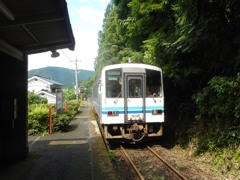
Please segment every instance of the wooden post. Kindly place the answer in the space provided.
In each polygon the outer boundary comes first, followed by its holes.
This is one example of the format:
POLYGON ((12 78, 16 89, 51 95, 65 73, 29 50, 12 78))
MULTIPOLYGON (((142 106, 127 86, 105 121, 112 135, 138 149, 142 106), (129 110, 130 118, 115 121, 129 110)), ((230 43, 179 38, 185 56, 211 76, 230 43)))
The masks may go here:
POLYGON ((68 104, 66 100, 64 103, 64 109, 63 107, 64 111, 65 113, 68 109, 68 104))

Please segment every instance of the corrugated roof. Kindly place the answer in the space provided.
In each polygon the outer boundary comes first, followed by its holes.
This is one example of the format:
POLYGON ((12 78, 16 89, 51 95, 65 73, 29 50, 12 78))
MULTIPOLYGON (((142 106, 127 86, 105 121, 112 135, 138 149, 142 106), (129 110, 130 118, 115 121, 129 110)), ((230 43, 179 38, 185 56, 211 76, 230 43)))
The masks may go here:
POLYGON ((67 7, 67 3, 63 0, 0 0, 0 51, 4 51, 6 48, 6 46, 15 52, 18 50, 21 52, 25 52, 29 54, 47 51, 55 49, 69 48, 70 50, 74 50, 75 42, 69 18, 67 7))

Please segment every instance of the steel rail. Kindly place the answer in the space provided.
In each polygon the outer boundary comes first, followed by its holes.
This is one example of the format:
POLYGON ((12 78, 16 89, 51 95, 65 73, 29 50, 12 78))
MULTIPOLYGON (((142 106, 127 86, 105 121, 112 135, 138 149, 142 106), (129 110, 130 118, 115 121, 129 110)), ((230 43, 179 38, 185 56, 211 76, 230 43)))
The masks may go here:
POLYGON ((120 146, 121 150, 129 162, 130 164, 131 165, 138 176, 140 180, 144 180, 144 178, 136 166, 133 162, 132 160, 125 150, 122 146, 120 146))
POLYGON ((158 154, 151 148, 148 146, 146 146, 149 151, 150 151, 157 157, 167 166, 178 175, 181 179, 185 180, 189 179, 187 178, 178 171, 170 164, 166 161, 158 154))

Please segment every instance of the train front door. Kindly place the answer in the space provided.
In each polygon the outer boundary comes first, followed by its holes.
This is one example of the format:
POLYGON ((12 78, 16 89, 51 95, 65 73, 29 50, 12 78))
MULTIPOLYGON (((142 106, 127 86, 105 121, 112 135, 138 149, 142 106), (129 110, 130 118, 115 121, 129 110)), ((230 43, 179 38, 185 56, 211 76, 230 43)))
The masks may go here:
POLYGON ((145 121, 145 75, 144 73, 138 74, 134 74, 126 73, 124 74, 125 84, 125 104, 125 122, 136 122, 145 121))

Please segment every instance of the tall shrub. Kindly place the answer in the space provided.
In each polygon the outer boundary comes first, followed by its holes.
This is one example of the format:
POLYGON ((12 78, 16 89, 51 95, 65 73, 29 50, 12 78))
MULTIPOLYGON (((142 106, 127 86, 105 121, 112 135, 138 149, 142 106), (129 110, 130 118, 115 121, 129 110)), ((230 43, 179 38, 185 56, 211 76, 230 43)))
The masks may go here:
POLYGON ((44 98, 40 97, 33 92, 28 92, 28 104, 47 104, 48 100, 47 102, 47 98, 44 98))
POLYGON ((28 113, 28 134, 30 135, 41 134, 47 131, 48 127, 48 120, 49 112, 48 105, 44 104, 38 104, 37 106, 35 105, 31 105, 29 109, 31 109, 28 113))
POLYGON ((230 146, 235 147, 239 147, 240 143, 240 72, 235 78, 223 77, 218 76, 213 78, 209 81, 208 86, 203 89, 197 96, 196 100, 197 108, 197 112, 196 117, 199 133, 197 134, 198 142, 198 148, 199 152, 209 150, 213 151, 219 148, 228 147, 230 146))

